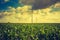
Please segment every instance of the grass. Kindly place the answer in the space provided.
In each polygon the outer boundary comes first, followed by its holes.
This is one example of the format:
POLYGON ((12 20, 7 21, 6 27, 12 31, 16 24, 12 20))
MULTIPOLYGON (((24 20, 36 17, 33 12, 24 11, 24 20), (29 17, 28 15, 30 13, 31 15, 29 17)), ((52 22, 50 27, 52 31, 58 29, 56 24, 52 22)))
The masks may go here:
POLYGON ((39 24, 37 23, 38 24, 34 23, 36 24, 30 23, 32 24, 25 23, 27 24, 21 23, 0 23, 0 40, 60 40, 60 24, 56 23, 44 23, 46 24, 42 23, 39 24))

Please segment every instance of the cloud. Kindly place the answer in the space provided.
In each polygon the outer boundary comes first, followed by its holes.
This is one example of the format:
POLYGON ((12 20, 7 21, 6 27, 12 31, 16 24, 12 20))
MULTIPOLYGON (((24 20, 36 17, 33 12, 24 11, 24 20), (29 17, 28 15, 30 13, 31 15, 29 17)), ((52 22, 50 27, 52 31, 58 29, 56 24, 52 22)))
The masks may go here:
POLYGON ((57 0, 21 0, 21 4, 22 3, 26 5, 32 5, 32 10, 40 9, 44 9, 51 6, 52 5, 53 5, 59 1, 57 0))
POLYGON ((60 2, 59 2, 55 4, 54 8, 60 8, 60 2))
POLYGON ((0 12, 0 23, 9 23, 7 22, 14 23, 55 23, 59 22, 60 24, 60 11, 57 11, 51 12, 52 8, 51 7, 44 9, 35 10, 31 10, 32 7, 27 5, 26 5, 22 7, 13 8, 15 7, 9 7, 10 9, 3 12, 0 12))

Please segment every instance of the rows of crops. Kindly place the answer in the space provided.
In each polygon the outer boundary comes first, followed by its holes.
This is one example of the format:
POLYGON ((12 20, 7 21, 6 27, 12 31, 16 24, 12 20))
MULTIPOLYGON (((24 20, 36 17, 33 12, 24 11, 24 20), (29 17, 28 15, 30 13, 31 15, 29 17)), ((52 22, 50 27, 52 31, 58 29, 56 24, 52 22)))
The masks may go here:
POLYGON ((60 40, 60 24, 51 24, 47 23, 49 24, 45 23, 47 24, 40 23, 42 24, 20 24, 16 23, 17 24, 10 23, 2 24, 4 23, 0 24, 0 40, 60 40))

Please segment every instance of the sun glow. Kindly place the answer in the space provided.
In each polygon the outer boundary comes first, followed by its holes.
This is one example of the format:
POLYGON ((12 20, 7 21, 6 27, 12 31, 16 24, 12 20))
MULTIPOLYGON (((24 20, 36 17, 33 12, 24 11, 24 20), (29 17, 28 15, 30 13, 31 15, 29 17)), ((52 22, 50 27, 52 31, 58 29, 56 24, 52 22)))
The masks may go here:
POLYGON ((9 12, 8 10, 4 12, 1 12, 0 15, 0 23, 8 23, 6 22, 15 23, 60 23, 60 12, 55 11, 57 12, 49 12, 53 9, 51 8, 42 9, 36 10, 30 10, 31 8, 31 6, 26 5, 22 7, 19 7, 15 8, 9 7, 10 8, 9 12))

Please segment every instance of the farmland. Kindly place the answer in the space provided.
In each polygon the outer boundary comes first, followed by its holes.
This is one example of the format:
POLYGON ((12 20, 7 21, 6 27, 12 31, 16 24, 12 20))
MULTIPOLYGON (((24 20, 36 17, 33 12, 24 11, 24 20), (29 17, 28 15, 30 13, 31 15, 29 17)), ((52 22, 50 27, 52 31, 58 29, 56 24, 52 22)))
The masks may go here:
POLYGON ((23 23, 0 23, 0 40, 60 40, 60 24, 58 23, 39 23, 41 24, 36 23, 32 24, 34 23, 25 23, 27 24, 23 23))

